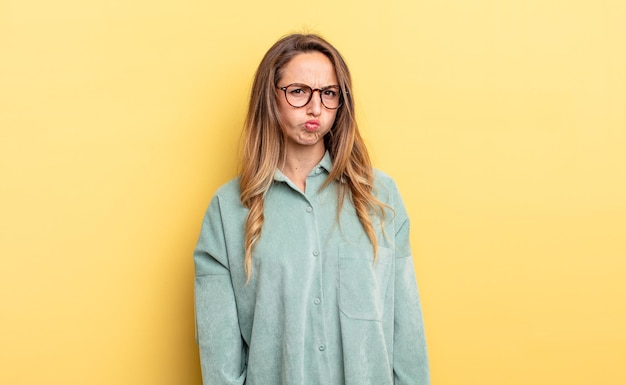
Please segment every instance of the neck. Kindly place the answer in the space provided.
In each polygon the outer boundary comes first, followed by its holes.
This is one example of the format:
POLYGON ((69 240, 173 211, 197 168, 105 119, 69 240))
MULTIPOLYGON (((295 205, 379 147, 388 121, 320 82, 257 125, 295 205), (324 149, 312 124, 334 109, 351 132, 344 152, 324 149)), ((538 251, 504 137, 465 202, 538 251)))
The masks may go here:
POLYGON ((325 154, 325 147, 321 146, 316 146, 302 151, 294 151, 294 149, 286 149, 285 156, 279 167, 282 173, 286 176, 304 193, 306 186, 306 179, 314 167, 318 164, 325 154))

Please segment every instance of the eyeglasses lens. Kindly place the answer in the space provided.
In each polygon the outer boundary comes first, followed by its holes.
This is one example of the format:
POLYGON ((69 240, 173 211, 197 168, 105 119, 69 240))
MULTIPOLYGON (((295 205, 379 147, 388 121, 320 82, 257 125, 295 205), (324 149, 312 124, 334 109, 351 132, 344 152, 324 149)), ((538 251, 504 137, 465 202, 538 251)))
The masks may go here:
MULTIPOLYGON (((285 92, 286 97, 289 104, 295 107, 303 107, 311 100, 313 91, 311 88, 305 85, 295 84, 286 87, 285 92)), ((333 109, 339 108, 340 102, 340 90, 338 86, 329 86, 317 91, 320 93, 322 103, 326 108, 333 109)))

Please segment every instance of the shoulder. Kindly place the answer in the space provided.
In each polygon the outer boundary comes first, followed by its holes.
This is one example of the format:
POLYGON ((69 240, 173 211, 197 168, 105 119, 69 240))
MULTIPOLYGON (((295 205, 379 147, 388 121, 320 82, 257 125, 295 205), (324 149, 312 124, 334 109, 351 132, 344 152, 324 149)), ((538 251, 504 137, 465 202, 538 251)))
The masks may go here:
POLYGON ((240 179, 239 177, 235 177, 222 185, 216 190, 211 200, 210 206, 219 206, 219 207, 232 209, 241 206, 240 199, 240 187, 239 183, 240 179))
POLYGON ((400 195, 396 183, 392 177, 386 173, 382 171, 377 169, 373 169, 374 181, 373 191, 376 197, 380 200, 384 202, 393 206, 396 202, 400 201, 400 195))
POLYGON ((240 191, 240 177, 238 176, 220 186, 215 192, 214 196, 223 199, 230 199, 233 197, 239 199, 240 191))
POLYGON ((383 171, 375 168, 373 170, 374 179, 375 183, 384 184, 382 185, 391 186, 395 186, 395 182, 392 177, 383 171))

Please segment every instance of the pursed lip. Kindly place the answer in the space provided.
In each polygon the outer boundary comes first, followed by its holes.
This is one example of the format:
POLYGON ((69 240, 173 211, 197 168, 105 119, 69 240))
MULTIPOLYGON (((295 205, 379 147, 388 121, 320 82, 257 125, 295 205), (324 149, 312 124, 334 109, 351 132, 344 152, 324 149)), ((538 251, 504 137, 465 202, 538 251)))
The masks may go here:
POLYGON ((306 130, 311 131, 313 131, 319 128, 320 124, 319 120, 315 120, 314 119, 310 120, 307 120, 309 121, 305 122, 305 126, 306 130))

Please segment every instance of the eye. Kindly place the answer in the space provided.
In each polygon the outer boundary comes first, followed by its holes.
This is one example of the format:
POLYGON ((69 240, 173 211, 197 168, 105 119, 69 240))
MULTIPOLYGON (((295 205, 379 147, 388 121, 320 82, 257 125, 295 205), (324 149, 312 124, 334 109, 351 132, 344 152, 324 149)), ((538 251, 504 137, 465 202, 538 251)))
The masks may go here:
POLYGON ((307 87, 302 85, 293 85, 288 87, 287 91, 290 95, 297 96, 305 96, 309 94, 311 90, 307 87))
POLYGON ((327 98, 334 98, 338 96, 338 90, 334 87, 330 88, 327 88, 323 90, 323 96, 327 98))

